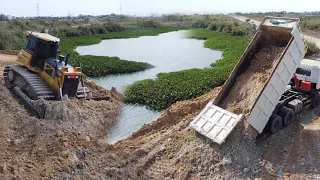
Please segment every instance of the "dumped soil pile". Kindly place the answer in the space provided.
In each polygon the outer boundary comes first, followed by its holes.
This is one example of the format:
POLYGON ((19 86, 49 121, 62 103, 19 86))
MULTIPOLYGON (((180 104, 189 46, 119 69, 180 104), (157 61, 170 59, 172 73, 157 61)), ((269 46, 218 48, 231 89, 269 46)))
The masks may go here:
MULTIPOLYGON (((93 135, 98 136, 98 135, 103 136, 107 131, 108 127, 112 126, 117 118, 119 111, 119 107, 121 106, 122 96, 115 91, 109 91, 101 89, 97 91, 104 94, 102 95, 106 97, 104 101, 87 100, 75 99, 75 98, 60 102, 58 101, 52 101, 38 100, 35 102, 36 106, 41 107, 44 103, 46 106, 46 110, 44 119, 45 123, 49 124, 61 130, 68 129, 75 129, 78 131, 85 131, 89 132, 93 135)), ((94 90, 92 94, 96 94, 97 90, 94 90)))
POLYGON ((160 118, 150 124, 146 125, 140 130, 127 139, 119 142, 110 149, 111 152, 115 152, 124 151, 127 156, 129 162, 127 166, 134 167, 135 171, 139 177, 147 177, 153 179, 159 179, 163 178, 172 179, 186 179, 190 178, 203 179, 219 179, 223 178, 228 179, 237 177, 238 178, 250 177, 251 178, 258 177, 259 171, 259 154, 257 148, 254 143, 248 143, 243 134, 234 134, 228 138, 228 142, 220 146, 214 144, 209 140, 201 136, 197 136, 193 130, 188 127, 191 120, 204 108, 207 103, 215 98, 221 88, 216 88, 207 94, 193 100, 177 102, 162 114, 160 118), (248 173, 247 170, 248 169, 253 172, 248 173), (247 168, 245 173, 242 169, 247 168))
POLYGON ((80 175, 86 179, 94 179, 83 173, 84 165, 84 159, 88 154, 108 147, 104 139, 109 127, 116 121, 121 104, 121 95, 115 92, 108 91, 110 97, 110 101, 98 101, 88 100, 88 101, 72 99, 63 102, 45 101, 38 101, 38 103, 46 103, 47 109, 45 119, 40 120, 35 117, 30 115, 17 99, 13 97, 9 91, 4 87, 2 81, 0 83, 0 119, 2 119, 0 126, 1 133, 0 136, 0 179, 60 179, 74 177, 80 175))
MULTIPOLYGON (((108 129, 116 120, 121 106, 122 97, 115 89, 111 91, 106 90, 96 85, 92 90, 94 95, 98 93, 107 96, 106 100, 99 101, 70 99, 62 102, 38 100, 36 104, 47 104, 46 115, 44 119, 39 119, 29 113, 12 93, 4 87, 2 73, 0 75, 0 117, 1 121, 0 126, 0 179, 61 179, 79 176, 85 179, 95 179, 89 175, 84 173, 84 158, 90 154, 98 151, 105 150, 108 146, 105 139, 108 129)), ((15 64, 16 56, 13 56, 0 54, 0 69, 3 69, 5 65, 15 64)))
POLYGON ((248 113, 254 104, 255 101, 264 87, 270 75, 274 69, 278 62, 281 55, 284 50, 284 47, 266 46, 257 53, 252 60, 250 65, 247 70, 238 77, 228 96, 225 98, 221 104, 221 107, 230 111, 236 114, 244 114, 248 113))
MULTIPOLYGON (((160 118, 150 124, 146 125, 132 136, 115 144, 110 147, 107 152, 97 155, 96 158, 110 154, 114 154, 114 159, 126 157, 126 165, 120 168, 113 165, 107 164, 109 159, 100 161, 95 168, 90 168, 96 175, 105 171, 100 167, 104 167, 115 172, 125 172, 126 177, 131 177, 135 176, 139 179, 248 179, 262 178, 271 179, 280 179, 284 178, 303 179, 316 177, 320 177, 316 169, 320 168, 317 160, 311 160, 312 157, 316 159, 320 154, 316 152, 319 145, 320 141, 316 140, 320 132, 320 118, 310 124, 311 120, 320 115, 320 110, 310 110, 299 117, 300 122, 306 121, 304 127, 296 128, 297 126, 301 126, 298 121, 278 133, 271 136, 268 140, 258 144, 250 138, 253 128, 249 128, 247 123, 243 121, 239 123, 237 130, 230 134, 225 143, 220 146, 207 139, 197 134, 191 129, 188 126, 190 122, 204 107, 208 102, 214 99, 220 88, 216 88, 207 94, 193 100, 177 102, 162 114, 160 118), (304 154, 302 152, 308 153, 308 157, 304 154), (127 174, 129 168, 131 173, 127 174), (294 149, 298 149, 297 153, 294 149), (282 145, 286 142, 285 146, 282 145)), ((115 173, 109 174, 106 176, 108 180, 120 176, 115 173)))

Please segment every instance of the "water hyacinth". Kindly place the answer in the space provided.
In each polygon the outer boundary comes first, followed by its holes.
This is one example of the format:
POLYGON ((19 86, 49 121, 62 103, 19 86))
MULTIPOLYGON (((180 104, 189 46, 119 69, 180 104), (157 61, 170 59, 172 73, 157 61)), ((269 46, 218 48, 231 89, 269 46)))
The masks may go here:
POLYGON ((136 82, 128 87, 125 92, 125 98, 126 102, 146 105, 153 109, 161 110, 166 108, 177 101, 194 98, 202 95, 214 88, 222 85, 228 77, 233 68, 249 43, 250 37, 246 36, 239 36, 235 37, 225 33, 211 31, 199 29, 195 29, 189 34, 189 38, 204 39, 206 40, 204 45, 208 48, 223 51, 223 58, 213 63, 211 68, 185 70, 176 72, 162 73, 158 74, 156 79, 149 79, 136 82))

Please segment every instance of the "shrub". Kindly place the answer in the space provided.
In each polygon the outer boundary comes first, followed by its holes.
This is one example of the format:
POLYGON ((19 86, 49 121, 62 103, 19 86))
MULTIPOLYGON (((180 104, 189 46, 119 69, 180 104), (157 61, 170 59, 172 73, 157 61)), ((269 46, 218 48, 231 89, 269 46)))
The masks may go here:
POLYGON ((161 24, 157 22, 150 20, 146 21, 139 21, 137 22, 137 26, 147 28, 157 28, 161 27, 161 24))
POLYGON ((218 20, 211 22, 207 28, 207 30, 215 31, 220 32, 224 32, 229 34, 233 36, 240 36, 251 35, 255 32, 255 28, 252 24, 248 23, 241 23, 234 21, 225 21, 218 20))
POLYGON ((306 41, 307 45, 308 45, 308 49, 306 55, 307 56, 311 56, 319 53, 320 51, 319 47, 314 43, 312 42, 306 41))
POLYGON ((0 21, 9 21, 9 18, 4 14, 0 14, 0 21))

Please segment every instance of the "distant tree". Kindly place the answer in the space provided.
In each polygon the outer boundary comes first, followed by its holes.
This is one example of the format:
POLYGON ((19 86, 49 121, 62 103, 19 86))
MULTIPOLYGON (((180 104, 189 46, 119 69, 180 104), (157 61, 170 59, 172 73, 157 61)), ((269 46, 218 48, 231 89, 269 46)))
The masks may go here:
POLYGON ((8 15, 7 17, 5 14, 4 14, 0 14, 0 21, 9 21, 8 15))

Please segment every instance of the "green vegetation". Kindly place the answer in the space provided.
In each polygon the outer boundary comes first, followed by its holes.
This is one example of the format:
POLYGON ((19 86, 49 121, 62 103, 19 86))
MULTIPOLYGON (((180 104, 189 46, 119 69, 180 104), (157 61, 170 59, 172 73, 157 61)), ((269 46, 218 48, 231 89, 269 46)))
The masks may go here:
POLYGON ((103 39, 129 38, 134 38, 142 36, 152 36, 167 32, 183 29, 186 28, 164 27, 159 29, 139 30, 128 30, 119 32, 104 34, 98 34, 89 36, 77 37, 67 37, 62 39, 60 49, 63 54, 70 53, 72 56, 72 60, 69 62, 73 63, 80 62, 84 71, 87 76, 94 77, 106 76, 106 75, 122 73, 130 73, 147 69, 153 67, 153 66, 147 63, 121 60, 117 57, 96 56, 90 55, 81 56, 74 50, 77 46, 81 46, 95 44, 99 43, 103 39))
MULTIPOLYGON (((54 22, 43 20, 12 20, 7 23, 1 24, 0 25, 0 50, 7 49, 16 50, 25 47, 27 41, 26 36, 26 31, 31 31, 44 32, 49 31, 53 29, 63 27, 68 28, 66 27, 71 28, 82 23, 86 23, 87 21, 64 20, 57 21, 53 23, 54 22)), ((53 35, 57 35, 52 33, 51 33, 53 35)), ((59 36, 60 38, 64 36, 59 36)))
POLYGON ((238 13, 237 14, 249 17, 250 18, 257 20, 262 21, 265 16, 285 17, 300 18, 301 22, 300 21, 300 26, 302 29, 303 30, 307 30, 320 31, 320 15, 318 14, 313 15, 308 14, 308 15, 302 13, 298 13, 290 12, 291 13, 283 12, 267 12, 265 13, 250 13, 246 14, 238 13))
POLYGON ((112 21, 108 21, 105 23, 95 24, 91 24, 83 25, 72 28, 68 27, 64 27, 56 28, 49 32, 51 34, 58 37, 76 37, 93 35, 98 34, 104 34, 112 32, 117 32, 125 30, 126 29, 119 24, 112 21))
POLYGON ((316 44, 312 42, 306 41, 307 45, 308 45, 308 49, 306 55, 305 55, 306 57, 315 55, 316 54, 320 53, 320 50, 316 44))
POLYGON ((234 37, 227 33, 208 31, 210 30, 195 29, 197 30, 192 30, 189 37, 199 39, 206 39, 205 47, 212 49, 223 51, 223 58, 212 64, 213 67, 204 69, 193 69, 176 72, 164 73, 158 74, 156 79, 150 79, 139 81, 130 86, 126 89, 125 96, 126 102, 144 104, 154 109, 163 109, 168 107, 176 101, 188 99, 197 97, 209 91, 213 88, 222 85, 225 81, 245 49, 249 42, 249 36, 240 36, 234 37))
POLYGON ((52 35, 59 37, 61 41, 60 51, 64 54, 70 53, 72 56, 70 63, 73 64, 77 62, 81 63, 85 74, 92 77, 96 77, 121 73, 130 73, 147 69, 153 67, 153 66, 147 63, 122 60, 117 57, 95 56, 90 55, 82 56, 73 50, 78 46, 85 45, 90 45, 100 43, 102 39, 127 38, 132 38, 149 35, 149 36, 182 29, 186 28, 180 28, 161 26, 157 23, 153 21, 138 21, 131 22, 131 25, 135 23, 134 28, 130 30, 126 30, 126 26, 123 26, 116 22, 108 19, 98 21, 77 20, 61 20, 57 21, 39 20, 14 20, 4 24, 0 24, 0 50, 5 49, 12 49, 17 50, 25 47, 27 42, 26 31, 48 32, 52 35))
POLYGON ((227 16, 221 15, 201 15, 197 16, 193 16, 185 19, 193 20, 192 27, 199 28, 205 28, 209 30, 220 32, 224 32, 232 35, 233 36, 239 36, 250 35, 254 34, 255 30, 254 26, 250 23, 243 23, 236 21, 232 18, 227 16))
POLYGON ((236 21, 212 21, 207 28, 209 30, 220 32, 224 32, 232 35, 233 36, 238 36, 253 35, 255 32, 254 26, 252 24, 248 23, 240 23, 236 21))
POLYGON ((0 21, 8 21, 10 19, 4 14, 0 14, 0 21))
POLYGON ((137 26, 145 28, 158 28, 162 26, 159 22, 154 21, 150 20, 146 20, 148 21, 139 21, 137 22, 137 26))
POLYGON ((35 30, 41 32, 45 31, 44 30, 43 25, 40 23, 28 20, 24 21, 12 21, 8 23, 2 24, 0 24, 0 50, 5 49, 20 49, 25 46, 27 41, 26 38, 26 32, 28 29, 35 30))

